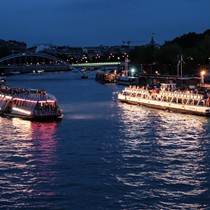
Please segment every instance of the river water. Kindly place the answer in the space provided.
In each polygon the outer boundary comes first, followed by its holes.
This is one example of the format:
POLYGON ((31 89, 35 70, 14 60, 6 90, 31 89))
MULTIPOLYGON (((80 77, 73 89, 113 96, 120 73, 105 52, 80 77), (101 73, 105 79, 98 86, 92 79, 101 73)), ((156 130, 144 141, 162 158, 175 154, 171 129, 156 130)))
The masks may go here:
POLYGON ((124 104, 117 102, 117 92, 122 90, 123 86, 100 84, 94 80, 94 74, 90 75, 88 79, 80 79, 80 73, 63 72, 47 74, 13 76, 8 78, 7 85, 19 87, 44 89, 54 94, 65 115, 61 122, 41 123, 26 121, 16 118, 0 118, 0 209, 132 209, 210 209, 210 118, 173 113, 131 105, 124 104))

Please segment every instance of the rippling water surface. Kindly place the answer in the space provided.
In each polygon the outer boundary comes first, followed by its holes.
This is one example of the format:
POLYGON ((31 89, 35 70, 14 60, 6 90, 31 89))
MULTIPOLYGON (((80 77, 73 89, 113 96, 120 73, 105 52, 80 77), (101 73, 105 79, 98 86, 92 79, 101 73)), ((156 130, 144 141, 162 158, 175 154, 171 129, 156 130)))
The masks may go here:
POLYGON ((148 108, 118 103, 116 99, 118 91, 122 90, 123 86, 109 85, 103 85, 94 81, 94 75, 88 79, 80 79, 80 74, 66 73, 55 73, 34 76, 28 75, 8 77, 8 85, 13 86, 45 89, 49 92, 55 94, 64 113, 64 117, 61 122, 47 123, 41 123, 26 121, 16 118, 0 118, 0 209, 7 209, 111 209, 210 209, 210 118, 200 117, 166 112, 148 108))

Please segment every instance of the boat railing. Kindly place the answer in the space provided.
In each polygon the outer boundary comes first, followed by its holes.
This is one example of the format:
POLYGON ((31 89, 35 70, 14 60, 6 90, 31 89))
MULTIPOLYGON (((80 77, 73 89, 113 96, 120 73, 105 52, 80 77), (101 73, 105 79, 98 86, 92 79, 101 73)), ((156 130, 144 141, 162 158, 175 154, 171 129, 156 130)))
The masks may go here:
POLYGON ((35 109, 33 113, 34 113, 34 115, 38 116, 43 115, 41 116, 50 115, 57 115, 61 113, 61 110, 56 108, 57 109, 48 109, 50 110, 44 109, 35 109))
POLYGON ((142 98, 149 99, 164 101, 179 103, 186 104, 203 105, 201 106, 205 105, 206 100, 204 95, 190 91, 180 91, 158 90, 150 90, 146 88, 140 88, 133 86, 135 87, 126 87, 122 93, 123 95, 127 95, 133 97, 138 97, 142 98))
POLYGON ((195 93, 197 94, 191 93, 182 92, 178 93, 180 92, 176 92, 162 91, 164 92, 160 92, 160 94, 161 96, 165 96, 179 98, 189 98, 196 99, 200 100, 198 99, 202 99, 205 97, 201 94, 199 94, 195 93))
POLYGON ((149 91, 147 89, 139 88, 133 87, 135 88, 131 87, 126 87, 124 90, 124 92, 131 94, 135 93, 136 94, 149 94, 149 91))

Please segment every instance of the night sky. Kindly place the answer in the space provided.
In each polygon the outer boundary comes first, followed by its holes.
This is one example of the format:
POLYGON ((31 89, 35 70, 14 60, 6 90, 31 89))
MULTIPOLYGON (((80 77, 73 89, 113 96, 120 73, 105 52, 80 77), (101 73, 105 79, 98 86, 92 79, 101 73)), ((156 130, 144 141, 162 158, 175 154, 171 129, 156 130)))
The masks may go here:
POLYGON ((116 45, 121 45, 123 40, 129 40, 133 41, 130 45, 141 45, 150 42, 153 32, 156 43, 162 44, 174 38, 190 32, 201 33, 210 28, 210 0, 1 0, 0 9, 0 39, 7 40, 14 40, 26 42, 30 46, 37 44, 46 44, 51 43, 56 45, 83 46, 116 45))

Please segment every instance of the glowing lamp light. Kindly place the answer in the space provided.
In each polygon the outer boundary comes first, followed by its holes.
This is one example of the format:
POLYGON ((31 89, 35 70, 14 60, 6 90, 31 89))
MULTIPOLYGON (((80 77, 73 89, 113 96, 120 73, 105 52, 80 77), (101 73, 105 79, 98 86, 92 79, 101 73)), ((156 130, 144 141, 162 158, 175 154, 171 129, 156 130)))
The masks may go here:
POLYGON ((159 75, 159 72, 157 71, 154 72, 156 73, 154 74, 159 75))
POLYGON ((206 73, 203 69, 201 72, 201 76, 204 76, 206 73))
POLYGON ((133 68, 131 69, 132 77, 134 76, 135 69, 133 68))
MULTIPOLYGON (((48 99, 47 102, 52 103, 56 102, 55 101, 55 100, 48 99)), ((45 102, 44 100, 43 104, 45 102)))
POLYGON ((9 96, 5 96, 6 99, 11 99, 13 97, 9 96))
POLYGON ((31 111, 28 111, 20 108, 14 107, 12 109, 15 111, 17 111, 27 115, 30 115, 31 113, 31 111))
POLYGON ((206 73, 205 69, 204 71, 203 69, 201 72, 201 84, 204 84, 204 77, 206 73))

